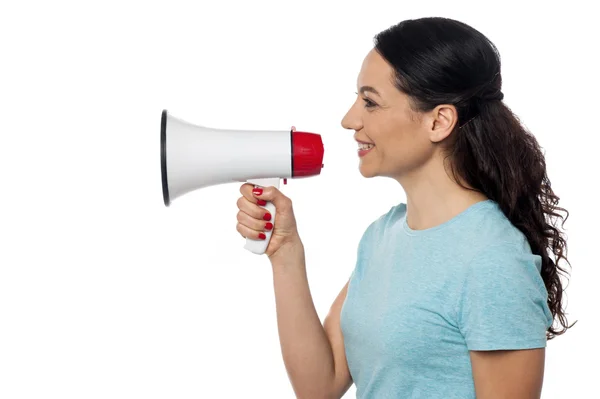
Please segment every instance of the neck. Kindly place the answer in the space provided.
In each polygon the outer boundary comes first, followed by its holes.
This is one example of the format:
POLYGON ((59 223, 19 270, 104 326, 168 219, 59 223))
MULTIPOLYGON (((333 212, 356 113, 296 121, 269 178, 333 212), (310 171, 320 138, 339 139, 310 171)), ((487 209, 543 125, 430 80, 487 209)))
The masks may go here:
MULTIPOLYGON (((406 216, 408 225, 413 229, 420 230, 434 227, 447 221, 459 214, 475 203, 488 199, 483 193, 463 188, 451 177, 452 173, 448 168, 444 168, 443 162, 439 157, 433 159, 427 164, 410 174, 395 179, 402 185, 407 197, 407 211, 406 216)), ((462 182, 463 186, 471 188, 467 183, 462 182)))

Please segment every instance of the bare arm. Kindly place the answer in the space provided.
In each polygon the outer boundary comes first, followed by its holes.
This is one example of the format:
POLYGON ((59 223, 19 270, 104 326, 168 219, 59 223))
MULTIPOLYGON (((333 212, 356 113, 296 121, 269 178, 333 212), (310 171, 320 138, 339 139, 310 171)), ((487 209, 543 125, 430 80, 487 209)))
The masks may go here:
POLYGON ((293 388, 297 398, 324 399, 340 399, 352 384, 346 361, 343 340, 339 322, 341 307, 346 296, 347 284, 343 288, 334 302, 322 326, 312 299, 306 273, 303 244, 298 240, 297 244, 288 247, 272 261, 278 330, 284 363, 293 388))
POLYGON ((470 351, 473 375, 477 399, 539 399, 541 395, 544 368, 545 348, 521 350, 483 351, 470 351))
POLYGON ((332 348, 335 367, 335 374, 334 378, 332 398, 339 399, 345 394, 352 384, 352 379, 349 370, 346 357, 343 337, 340 325, 340 315, 342 306, 346 297, 348 286, 348 281, 342 289, 334 301, 324 322, 324 328, 332 348))

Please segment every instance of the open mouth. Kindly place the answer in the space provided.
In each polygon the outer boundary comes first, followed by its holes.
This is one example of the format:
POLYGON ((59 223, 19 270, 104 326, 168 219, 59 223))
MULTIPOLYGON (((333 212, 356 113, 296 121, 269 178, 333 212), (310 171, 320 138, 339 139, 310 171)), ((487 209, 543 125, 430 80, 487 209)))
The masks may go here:
POLYGON ((362 158, 364 156, 370 152, 375 146, 374 144, 368 143, 363 143, 359 142, 358 145, 358 156, 362 158))

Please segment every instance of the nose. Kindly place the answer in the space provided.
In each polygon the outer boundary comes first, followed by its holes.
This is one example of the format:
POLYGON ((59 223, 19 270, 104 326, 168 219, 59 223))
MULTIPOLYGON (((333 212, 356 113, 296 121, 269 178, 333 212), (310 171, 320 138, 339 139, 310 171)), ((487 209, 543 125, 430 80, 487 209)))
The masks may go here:
POLYGON ((346 129, 358 131, 362 128, 362 121, 359 110, 357 108, 357 103, 355 102, 347 112, 342 119, 341 122, 342 127, 346 129))

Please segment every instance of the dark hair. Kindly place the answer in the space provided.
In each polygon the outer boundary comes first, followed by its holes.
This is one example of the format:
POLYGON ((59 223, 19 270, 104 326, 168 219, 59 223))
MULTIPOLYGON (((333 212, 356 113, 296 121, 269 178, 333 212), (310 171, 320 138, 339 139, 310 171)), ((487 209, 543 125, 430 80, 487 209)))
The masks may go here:
POLYGON ((409 96, 412 109, 416 112, 426 112, 441 104, 453 104, 458 114, 458 123, 447 141, 445 149, 451 161, 451 170, 456 181, 461 184, 458 176, 475 190, 483 192, 487 197, 497 202, 505 215, 526 237, 533 253, 542 256, 541 274, 548 293, 547 302, 554 318, 560 322, 562 329, 558 330, 551 325, 546 333, 549 340, 563 333, 569 328, 562 304, 563 289, 559 275, 568 273, 558 265, 561 258, 570 264, 566 257, 566 241, 552 217, 562 217, 562 226, 570 214, 565 209, 558 207, 559 198, 553 191, 546 172, 545 158, 537 141, 503 102, 500 55, 493 43, 479 31, 462 22, 442 17, 430 17, 403 21, 375 35, 375 49, 395 70, 394 78, 396 87, 409 96), (549 251, 555 256, 555 260, 550 258, 549 251), (565 218, 558 211, 566 211, 565 218))

